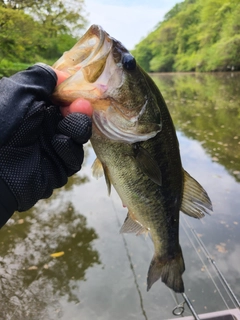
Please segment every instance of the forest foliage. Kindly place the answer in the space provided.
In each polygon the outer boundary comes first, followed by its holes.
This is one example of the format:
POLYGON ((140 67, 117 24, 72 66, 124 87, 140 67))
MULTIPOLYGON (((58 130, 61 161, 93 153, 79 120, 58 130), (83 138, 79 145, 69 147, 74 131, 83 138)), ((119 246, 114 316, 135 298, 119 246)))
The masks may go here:
POLYGON ((59 0, 0 0, 0 65, 1 73, 4 74, 4 69, 22 69, 23 66, 34 63, 38 61, 52 63, 60 57, 64 51, 68 50, 74 45, 76 41, 83 33, 86 22, 84 7, 84 0, 67 1, 59 0))
MULTIPOLYGON (((148 72, 197 71, 215 71, 240 70, 240 0, 186 0, 177 4, 166 14, 164 18, 148 36, 138 43, 132 52, 141 66, 148 72)), ((65 51, 71 47, 82 34, 86 26, 86 14, 84 10, 84 0, 0 0, 0 69, 21 69, 27 64, 31 64, 37 61, 52 63, 65 51)))
POLYGON ((196 71, 217 71, 240 70, 240 0, 186 0, 176 4, 165 16, 163 21, 159 23, 153 31, 137 45, 132 52, 140 65, 148 72, 196 71))

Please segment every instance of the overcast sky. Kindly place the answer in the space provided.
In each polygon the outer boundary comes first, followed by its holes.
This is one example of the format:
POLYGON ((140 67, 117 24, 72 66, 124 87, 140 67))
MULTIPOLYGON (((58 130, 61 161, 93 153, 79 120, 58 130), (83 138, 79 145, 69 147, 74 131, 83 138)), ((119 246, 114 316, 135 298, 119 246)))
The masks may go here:
POLYGON ((128 50, 133 49, 136 44, 150 32, 154 29, 154 28, 163 18, 166 13, 177 3, 182 2, 182 0, 85 0, 85 8, 89 15, 88 18, 90 24, 99 24, 112 36, 123 43, 128 50))

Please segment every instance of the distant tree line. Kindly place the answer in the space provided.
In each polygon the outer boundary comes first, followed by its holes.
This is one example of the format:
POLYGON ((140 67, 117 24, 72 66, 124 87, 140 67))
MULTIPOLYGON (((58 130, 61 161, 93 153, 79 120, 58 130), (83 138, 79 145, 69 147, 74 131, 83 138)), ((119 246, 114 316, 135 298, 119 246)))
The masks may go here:
POLYGON ((82 34, 87 21, 86 21, 84 9, 84 0, 28 0, 0 0, 0 69, 6 66, 10 66, 15 63, 32 63, 39 61, 52 62, 60 57, 62 53, 70 48, 82 34))
POLYGON ((163 21, 159 23, 153 32, 152 32, 138 44, 132 52, 135 56, 138 62, 146 71, 159 72, 184 71, 217 71, 240 70, 240 0, 186 0, 175 5, 165 16, 163 21))

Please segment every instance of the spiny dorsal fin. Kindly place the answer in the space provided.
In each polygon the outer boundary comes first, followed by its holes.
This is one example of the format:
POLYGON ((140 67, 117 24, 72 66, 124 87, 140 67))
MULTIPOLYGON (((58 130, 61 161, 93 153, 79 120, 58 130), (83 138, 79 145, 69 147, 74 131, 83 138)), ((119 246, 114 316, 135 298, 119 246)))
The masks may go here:
POLYGON ((180 210, 184 213, 192 217, 200 219, 201 218, 205 216, 205 214, 209 214, 210 213, 208 212, 213 210, 211 201, 207 193, 201 185, 184 170, 183 169, 184 175, 184 189, 181 208, 180 210))
POLYGON ((144 226, 137 221, 132 219, 130 214, 128 213, 126 218, 120 230, 120 233, 136 233, 136 235, 139 235, 144 233, 148 233, 149 231, 149 229, 144 227, 144 226))
POLYGON ((155 183, 161 186, 162 184, 162 175, 159 167, 157 162, 153 159, 149 152, 138 144, 134 144, 136 145, 133 145, 134 156, 137 163, 139 167, 143 172, 145 174, 155 183))
POLYGON ((103 176, 104 173, 106 183, 107 185, 108 193, 110 196, 111 190, 111 183, 110 179, 108 175, 108 171, 106 167, 103 164, 98 158, 96 158, 92 166, 92 172, 93 176, 97 179, 103 176))

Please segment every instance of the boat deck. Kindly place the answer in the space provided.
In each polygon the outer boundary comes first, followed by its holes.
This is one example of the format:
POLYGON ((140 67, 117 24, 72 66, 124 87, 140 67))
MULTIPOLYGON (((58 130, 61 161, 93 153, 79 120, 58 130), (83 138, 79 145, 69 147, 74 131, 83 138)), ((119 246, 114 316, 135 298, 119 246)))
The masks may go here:
MULTIPOLYGON (((229 310, 217 312, 215 312, 204 314, 198 315, 199 319, 203 320, 239 320, 240 318, 240 313, 239 309, 233 309, 229 310)), ((184 317, 181 319, 188 320, 194 320, 194 317, 192 316, 188 317, 184 317)), ((176 320, 176 318, 172 319, 170 320, 176 320)))

